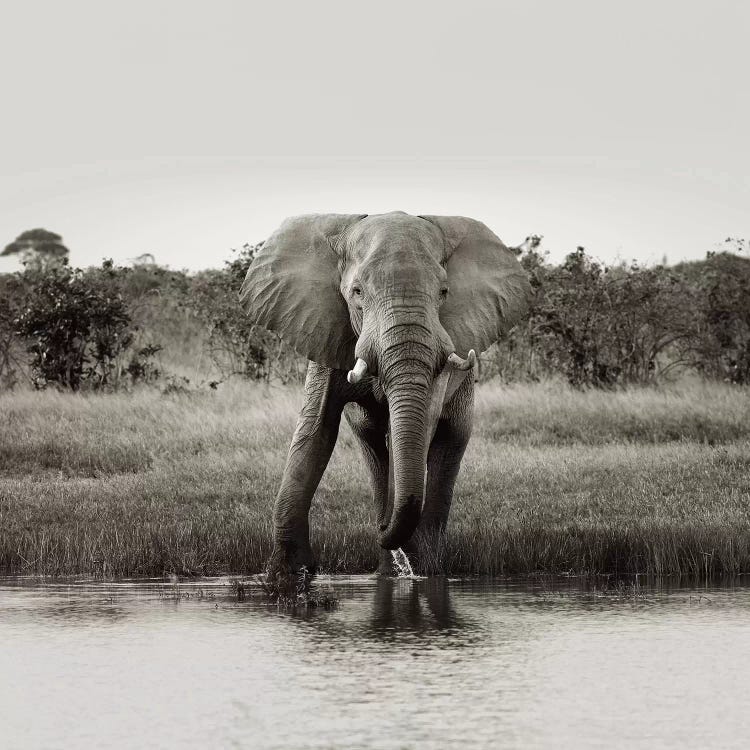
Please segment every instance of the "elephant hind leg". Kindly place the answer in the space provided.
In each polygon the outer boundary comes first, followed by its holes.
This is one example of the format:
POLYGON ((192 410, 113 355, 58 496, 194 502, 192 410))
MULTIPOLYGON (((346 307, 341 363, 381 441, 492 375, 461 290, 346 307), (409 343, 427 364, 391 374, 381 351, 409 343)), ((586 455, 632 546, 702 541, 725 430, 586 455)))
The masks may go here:
POLYGON ((388 494, 388 453, 386 441, 388 424, 387 417, 383 418, 376 412, 357 403, 349 403, 344 410, 344 415, 360 447, 368 470, 375 509, 378 516, 378 524, 382 521, 387 510, 388 494))

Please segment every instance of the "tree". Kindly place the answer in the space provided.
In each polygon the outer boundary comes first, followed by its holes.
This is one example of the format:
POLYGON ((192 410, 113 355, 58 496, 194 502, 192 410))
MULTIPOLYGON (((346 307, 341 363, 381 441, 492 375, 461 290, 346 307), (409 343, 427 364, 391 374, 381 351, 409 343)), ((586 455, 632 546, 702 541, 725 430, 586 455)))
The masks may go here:
POLYGON ((23 262, 27 262, 35 258, 48 260, 53 259, 66 259, 69 254, 68 248, 62 244, 62 237, 56 233, 40 228, 24 231, 12 242, 4 248, 0 256, 20 255, 23 262))

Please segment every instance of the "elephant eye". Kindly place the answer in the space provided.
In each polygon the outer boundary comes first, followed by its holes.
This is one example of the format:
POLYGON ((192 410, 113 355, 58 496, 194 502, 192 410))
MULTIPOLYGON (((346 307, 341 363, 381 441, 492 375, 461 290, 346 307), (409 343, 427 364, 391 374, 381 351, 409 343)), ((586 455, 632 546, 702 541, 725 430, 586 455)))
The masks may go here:
POLYGON ((440 298, 445 300, 447 296, 449 291, 447 287, 445 287, 440 290, 440 298))
POLYGON ((359 286, 356 286, 352 287, 352 293, 356 296, 361 296, 362 294, 362 290, 359 286))

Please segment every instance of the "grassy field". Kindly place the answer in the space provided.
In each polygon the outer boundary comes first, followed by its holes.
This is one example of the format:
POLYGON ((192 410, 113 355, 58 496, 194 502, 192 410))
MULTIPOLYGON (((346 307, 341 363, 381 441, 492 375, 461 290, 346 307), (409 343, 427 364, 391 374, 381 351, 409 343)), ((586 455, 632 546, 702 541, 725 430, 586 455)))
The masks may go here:
MULTIPOLYGON (((560 384, 506 387, 488 384, 479 387, 474 434, 460 474, 443 559, 452 574, 601 573, 696 577, 750 573, 750 390, 690 382, 668 388, 610 393, 573 391, 560 384)), ((214 391, 165 396, 150 388, 133 394, 89 395, 19 392, 0 396, 0 570, 14 573, 129 575, 160 575, 164 573, 260 572, 270 552, 270 511, 301 399, 300 390, 237 384, 214 391)), ((315 498, 312 514, 313 539, 321 569, 330 573, 374 571, 377 563, 376 527, 362 462, 349 430, 343 426, 334 457, 315 498)))

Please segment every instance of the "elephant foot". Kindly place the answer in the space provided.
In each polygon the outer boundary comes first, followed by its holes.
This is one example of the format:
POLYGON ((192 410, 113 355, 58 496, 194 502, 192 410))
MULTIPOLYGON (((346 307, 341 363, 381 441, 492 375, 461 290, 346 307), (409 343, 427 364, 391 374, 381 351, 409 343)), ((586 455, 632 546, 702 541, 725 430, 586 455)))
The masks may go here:
POLYGON ((391 551, 381 548, 379 551, 379 561, 376 575, 380 577, 396 577, 398 574, 391 551))
MULTIPOLYGON (((420 576, 441 576, 446 574, 446 561, 447 553, 446 536, 444 527, 433 525, 418 528, 408 544, 404 546, 403 552, 407 555, 410 566, 413 573, 420 576)), ((391 550, 381 550, 378 574, 386 576, 396 576, 403 575, 402 567, 396 561, 391 550)))
POLYGON ((297 598, 306 594, 316 574, 316 566, 309 547, 305 554, 300 554, 300 548, 296 545, 277 545, 274 550, 266 566, 266 573, 264 587, 267 594, 278 601, 296 601, 297 598))

